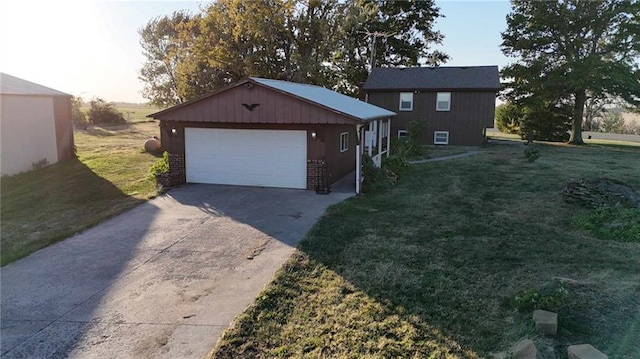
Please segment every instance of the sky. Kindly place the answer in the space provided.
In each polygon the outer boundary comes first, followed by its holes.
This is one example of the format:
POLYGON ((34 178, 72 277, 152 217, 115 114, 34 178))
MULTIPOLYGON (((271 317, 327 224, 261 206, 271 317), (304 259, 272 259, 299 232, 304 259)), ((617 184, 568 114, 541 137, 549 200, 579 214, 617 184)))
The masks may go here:
MULTIPOLYGON (((109 101, 141 103, 146 102, 140 93, 144 85, 138 78, 138 72, 145 60, 139 42, 138 30, 154 17, 167 15, 177 10, 188 10, 194 13, 209 2, 181 1, 71 1, 65 0, 47 1, 5 0, 0 3, 0 71, 15 76, 86 99, 99 97, 109 101)), ((445 18, 439 18, 434 27, 445 35, 444 44, 434 47, 450 55, 452 59, 444 65, 455 66, 496 65, 501 67, 510 62, 500 51, 500 32, 506 29, 506 16, 510 9, 509 1, 473 1, 435 0, 445 18)))

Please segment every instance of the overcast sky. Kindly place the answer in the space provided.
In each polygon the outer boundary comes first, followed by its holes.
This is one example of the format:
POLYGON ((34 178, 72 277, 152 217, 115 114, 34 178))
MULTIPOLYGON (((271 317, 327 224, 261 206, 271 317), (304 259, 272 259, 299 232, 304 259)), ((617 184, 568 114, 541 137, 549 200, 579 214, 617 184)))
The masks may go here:
MULTIPOLYGON (((81 1, 35 1, 9 0, 0 2, 0 71, 65 92, 88 99, 97 96, 109 101, 146 102, 140 94, 143 85, 138 79, 138 71, 144 61, 137 31, 152 18, 184 9, 196 12, 207 2, 181 1, 119 1, 103 2, 81 1)), ((435 27, 445 35, 443 46, 437 47, 450 55, 453 59, 445 65, 457 66, 492 65, 504 66, 510 61, 500 53, 500 33, 506 26, 505 18, 510 9, 509 1, 469 1, 435 0, 445 18, 439 19, 435 27)))

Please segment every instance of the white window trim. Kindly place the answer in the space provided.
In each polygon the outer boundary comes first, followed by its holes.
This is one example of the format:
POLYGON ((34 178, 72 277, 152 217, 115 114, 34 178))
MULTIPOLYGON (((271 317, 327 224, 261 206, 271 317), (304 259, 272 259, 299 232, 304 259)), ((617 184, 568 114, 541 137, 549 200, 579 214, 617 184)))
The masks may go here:
POLYGON ((402 139, 401 134, 404 134, 406 139, 407 137, 408 139, 408 130, 399 130, 398 129, 397 134, 398 139, 402 139))
POLYGON ((451 105, 451 92, 438 92, 436 95, 436 111, 441 112, 445 112, 450 111, 451 105), (438 107, 439 99, 440 95, 448 95, 447 108, 445 109, 441 109, 438 107))
POLYGON ((400 92, 399 99, 399 111, 412 111, 413 109, 413 92, 400 92), (402 105, 403 100, 402 102, 403 95, 410 95, 410 108, 403 108, 402 105))
POLYGON ((434 145, 438 145, 439 144, 444 145, 448 145, 449 141, 449 131, 434 131, 434 145), (439 142, 436 140, 439 134, 446 134, 446 141, 442 142, 439 142))
POLYGON ((348 132, 344 132, 340 134, 340 152, 342 153, 348 151, 349 147, 349 134, 348 132), (345 147, 343 149, 343 135, 345 139, 344 143, 345 147))

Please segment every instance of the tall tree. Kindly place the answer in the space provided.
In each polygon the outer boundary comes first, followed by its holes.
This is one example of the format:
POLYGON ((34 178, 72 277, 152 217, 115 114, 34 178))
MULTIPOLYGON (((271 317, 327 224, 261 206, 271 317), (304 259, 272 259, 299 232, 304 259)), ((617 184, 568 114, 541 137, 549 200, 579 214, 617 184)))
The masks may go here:
POLYGON ((339 73, 337 85, 342 92, 355 93, 357 87, 366 80, 371 64, 376 67, 397 66, 417 66, 422 60, 433 67, 449 60, 449 56, 440 51, 430 49, 430 45, 442 43, 444 37, 441 33, 433 29, 436 19, 443 16, 433 0, 422 1, 418 0, 405 1, 383 0, 348 0, 342 24, 342 34, 334 64, 339 73), (376 50, 372 58, 372 49, 376 50))
POLYGON ((429 44, 441 42, 443 36, 432 28, 439 11, 432 0, 421 1, 363 0, 216 0, 199 14, 182 18, 180 13, 152 20, 140 33, 147 60, 141 72, 141 79, 146 82, 145 95, 157 104, 165 106, 184 101, 250 76, 265 77, 320 85, 355 95, 358 86, 366 80, 370 53, 369 32, 385 29, 394 33, 386 39, 377 39, 376 63, 381 66, 411 66, 430 55, 433 63, 445 61, 447 56, 439 52, 429 52, 429 44))
POLYGON ((180 95, 177 73, 178 66, 185 58, 183 50, 185 46, 179 42, 179 25, 191 21, 188 12, 178 11, 169 16, 156 17, 148 22, 143 28, 139 29, 140 41, 146 60, 139 73, 139 77, 145 84, 141 94, 155 105, 162 107, 171 106, 184 101, 184 97, 180 95))
POLYGON ((621 98, 632 104, 640 104, 640 74, 638 59, 640 51, 640 3, 636 0, 606 0, 600 1, 568 0, 554 1, 512 0, 512 11, 507 17, 507 28, 502 34, 502 50, 505 55, 517 58, 516 62, 502 69, 502 77, 508 79, 506 97, 514 101, 549 101, 570 102, 573 108, 570 143, 582 144, 582 124, 587 91, 596 96, 608 95, 621 98))

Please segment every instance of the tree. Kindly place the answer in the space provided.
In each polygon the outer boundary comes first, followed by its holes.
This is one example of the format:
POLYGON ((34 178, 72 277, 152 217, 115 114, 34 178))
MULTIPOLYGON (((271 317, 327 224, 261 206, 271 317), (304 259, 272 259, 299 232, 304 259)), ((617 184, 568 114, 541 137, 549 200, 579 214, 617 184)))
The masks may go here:
POLYGON ((349 94, 355 94, 359 85, 367 79, 371 39, 377 40, 376 63, 381 66, 417 65, 422 58, 429 57, 432 64, 438 64, 449 58, 441 52, 429 52, 428 45, 441 42, 443 36, 432 28, 435 20, 440 14, 433 1, 347 0, 217 0, 198 14, 190 16, 180 13, 151 20, 140 32, 147 62, 141 71, 141 79, 146 83, 144 96, 162 107, 188 100, 237 81, 248 76, 263 77, 320 85, 349 94), (384 39, 369 36, 370 31, 391 30, 394 34, 384 39))
POLYGON ((523 110, 515 104, 508 102, 500 105, 496 108, 495 115, 495 122, 496 126, 501 132, 511 134, 515 134, 519 133, 521 121, 524 116, 523 110))
POLYGON ((71 99, 72 110, 71 113, 72 121, 75 126, 79 128, 86 128, 88 121, 85 113, 81 109, 83 102, 82 97, 73 96, 71 99))
POLYGON ((502 77, 508 79, 506 97, 517 102, 537 97, 536 101, 557 101, 570 103, 573 109, 570 143, 582 144, 582 126, 584 107, 588 92, 598 96, 608 95, 621 98, 632 104, 640 104, 640 71, 638 67, 637 57, 640 52, 640 1, 613 0, 597 1, 569 0, 550 2, 527 0, 512 0, 512 11, 507 17, 507 28, 502 34, 502 50, 505 55, 517 58, 516 62, 503 69, 502 77))
POLYGON ((376 67, 395 66, 418 66, 421 60, 432 66, 439 65, 449 60, 449 56, 439 51, 430 51, 430 44, 440 44, 445 37, 433 28, 436 18, 442 17, 433 0, 424 1, 350 0, 346 4, 340 30, 341 34, 338 39, 337 50, 332 63, 337 75, 334 89, 347 94, 356 94, 359 86, 366 80, 372 64, 376 67), (373 57, 371 51, 375 47, 375 53, 373 57))
POLYGON ((571 107, 565 104, 542 101, 521 108, 522 115, 518 132, 523 139, 528 138, 529 133, 533 133, 534 139, 554 142, 565 141, 569 140, 569 130, 571 127, 571 117, 572 111, 571 107))
POLYGON ((126 123, 123 114, 116 109, 114 103, 107 102, 100 98, 96 98, 90 101, 90 108, 88 112, 88 117, 90 122, 94 124, 122 124, 126 123))
POLYGON ((601 124, 601 128, 602 132, 609 133, 613 133, 620 134, 624 132, 625 121, 623 117, 619 111, 611 111, 604 116, 601 124))
POLYGON ((186 99, 179 92, 179 80, 177 74, 177 69, 180 63, 186 58, 184 50, 186 46, 180 43, 179 30, 180 25, 191 21, 188 12, 178 11, 169 16, 156 17, 148 22, 146 26, 138 30, 140 41, 146 60, 139 73, 139 79, 143 81, 145 85, 141 94, 152 103, 160 107, 168 107, 182 102, 186 99))

